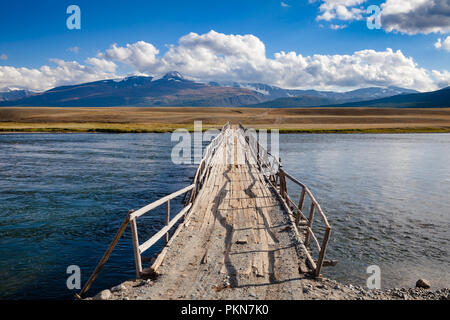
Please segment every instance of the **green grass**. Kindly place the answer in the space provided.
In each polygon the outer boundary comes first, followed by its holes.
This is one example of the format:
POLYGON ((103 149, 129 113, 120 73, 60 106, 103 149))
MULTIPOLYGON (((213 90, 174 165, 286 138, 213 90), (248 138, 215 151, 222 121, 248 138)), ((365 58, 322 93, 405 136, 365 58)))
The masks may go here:
POLYGON ((450 133, 450 127, 440 127, 418 128, 379 128, 357 129, 280 129, 279 133, 287 134, 291 133, 300 134, 310 133, 315 134, 328 134, 332 133, 347 134, 353 134, 358 133, 362 134, 395 133, 450 133))
MULTIPOLYGON (((180 127, 162 127, 136 128, 123 126, 123 128, 113 127, 92 128, 86 127, 75 128, 73 127, 66 128, 62 127, 0 127, 0 133, 164 133, 173 132, 180 127)), ((331 134, 335 133, 342 134, 353 134, 357 133, 362 134, 393 133, 450 133, 450 127, 408 127, 404 128, 379 128, 357 129, 279 129, 280 134, 331 134)), ((190 126, 185 127, 189 132, 193 132, 194 127, 190 126)), ((211 126, 202 130, 205 131, 211 128, 220 128, 217 126, 211 126)))
MULTIPOLYGON (((66 127, 62 126, 56 127, 51 127, 31 125, 21 124, 18 126, 10 125, 2 127, 0 123, 0 133, 164 133, 173 132, 178 129, 186 129, 190 132, 194 131, 193 125, 184 126, 180 125, 168 126, 151 126, 141 127, 137 126, 117 125, 109 127, 104 125, 100 127, 78 126, 70 126, 66 127)), ((205 131, 212 128, 218 129, 222 126, 205 126, 201 129, 205 131)))

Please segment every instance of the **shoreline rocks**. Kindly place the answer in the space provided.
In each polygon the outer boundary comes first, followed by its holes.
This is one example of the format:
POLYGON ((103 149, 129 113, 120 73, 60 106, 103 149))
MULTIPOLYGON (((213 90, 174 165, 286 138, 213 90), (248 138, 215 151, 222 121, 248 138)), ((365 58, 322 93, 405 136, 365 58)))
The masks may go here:
MULTIPOLYGON (((370 289, 362 287, 358 285, 347 284, 343 284, 337 281, 325 278, 319 280, 304 278, 302 281, 302 290, 305 300, 450 300, 450 288, 442 288, 435 291, 421 287, 411 288, 370 289)), ((87 298, 87 300, 141 300, 146 298, 153 285, 153 281, 147 280, 137 280, 133 281, 128 281, 111 288, 102 291, 92 298, 87 298)), ((198 295, 194 293, 188 297, 193 300, 203 299, 201 294, 198 295)), ((429 281, 422 279, 420 285, 431 285, 429 281)), ((257 295, 249 295, 249 299, 258 299, 257 295)), ((232 290, 228 285, 221 290, 232 290)), ((187 297, 179 298, 184 299, 187 297)))
POLYGON ((416 288, 420 288, 429 289, 431 288, 431 285, 429 281, 425 279, 419 279, 416 283, 416 288))

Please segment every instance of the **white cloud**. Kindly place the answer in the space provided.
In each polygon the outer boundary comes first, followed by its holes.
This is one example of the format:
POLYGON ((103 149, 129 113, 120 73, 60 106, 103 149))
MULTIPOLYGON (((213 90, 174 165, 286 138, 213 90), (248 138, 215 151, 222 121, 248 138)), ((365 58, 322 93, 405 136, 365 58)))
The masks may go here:
POLYGON ((93 66, 78 64, 80 63, 74 61, 70 62, 58 59, 50 59, 57 67, 52 67, 45 65, 37 69, 33 69, 22 67, 0 66, 0 87, 11 87, 24 88, 39 91, 47 90, 56 86, 73 84, 94 81, 111 78, 116 78, 117 76, 111 72, 111 65, 105 64, 106 69, 102 68, 101 63, 96 63, 96 61, 89 61, 93 66))
MULTIPOLYGON (((390 32, 398 32, 412 35, 420 33, 424 34, 435 33, 446 33, 450 32, 450 0, 386 0, 381 6, 382 11, 381 16, 382 26, 385 31, 390 32)), ((319 10, 320 14, 315 19, 319 21, 322 20, 328 21, 337 20, 346 21, 363 20, 367 15, 365 14, 366 6, 360 6, 368 1, 366 0, 309 0, 310 3, 320 2, 319 10)))
MULTIPOLYGON (((437 88, 431 73, 424 69, 419 67, 411 57, 406 57, 400 50, 394 51, 388 48, 384 51, 364 50, 355 52, 350 55, 322 55, 304 56, 295 52, 278 52, 271 58, 266 56, 265 44, 258 38, 252 35, 228 35, 211 31, 202 35, 191 33, 181 38, 178 45, 172 45, 166 54, 157 59, 152 53, 151 63, 146 64, 138 63, 129 63, 135 70, 149 74, 160 75, 169 71, 176 70, 199 80, 224 80, 258 82, 262 82, 288 88, 343 89, 370 86, 385 86, 392 85, 423 90, 431 90, 437 88)), ((135 45, 128 45, 124 47, 113 46, 115 51, 121 52, 135 45)))
MULTIPOLYGON (((362 20, 363 18, 364 9, 360 7, 355 7, 367 1, 368 0, 321 0, 322 4, 320 5, 319 10, 321 14, 315 19, 319 21, 322 20, 329 21, 334 19, 341 20, 349 21, 354 20, 362 20)), ((310 1, 311 2, 315 2, 314 0, 310 1)))
POLYGON ((332 24, 331 23, 330 28, 334 30, 338 30, 343 29, 347 27, 347 25, 340 25, 336 24, 332 24))
POLYGON ((372 86, 387 86, 391 85, 424 91, 436 89, 443 86, 448 76, 448 71, 429 71, 418 66, 412 57, 405 56, 402 51, 389 49, 383 51, 363 50, 346 55, 320 55, 304 56, 300 53, 280 51, 268 58, 264 43, 254 35, 229 35, 211 31, 205 34, 190 33, 180 38, 178 45, 171 45, 166 53, 159 56, 159 50, 149 43, 141 41, 122 47, 114 43, 105 53, 100 53, 95 57, 86 59, 85 64, 60 60, 53 60, 57 67, 44 66, 38 69, 0 67, 0 87, 9 86, 24 87, 36 90, 46 89, 59 85, 84 82, 116 77, 117 64, 125 64, 137 74, 143 74, 159 76, 169 71, 178 71, 188 76, 201 81, 219 80, 266 83, 286 88, 309 88, 333 90, 342 90, 372 86))
POLYGON ((281 7, 290 7, 290 5, 284 2, 282 2, 280 3, 281 7))
POLYGON ((102 71, 113 73, 117 72, 116 71, 117 65, 112 61, 107 60, 105 59, 97 58, 93 57, 95 58, 90 58, 86 59, 86 63, 93 65, 97 70, 102 71))
POLYGON ((441 72, 436 70, 432 70, 433 77, 436 79, 437 86, 440 88, 442 88, 450 86, 450 72, 446 70, 445 70, 441 72))
POLYGON ((446 36, 448 37, 443 40, 440 37, 434 45, 436 49, 443 49, 447 51, 450 51, 450 36, 446 36))
POLYGON ((394 31, 409 34, 414 34, 445 33, 450 32, 450 0, 387 0, 381 5, 382 11, 382 24, 384 29, 389 32, 394 31))
POLYGON ((394 51, 388 48, 384 51, 364 50, 355 52, 351 55, 314 55, 309 57, 305 57, 292 53, 281 53, 276 55, 276 61, 282 63, 279 78, 283 75, 285 77, 281 82, 290 87, 308 87, 332 89, 339 88, 350 88, 372 86, 385 86, 392 85, 423 90, 430 90, 436 87, 425 69, 419 68, 412 58, 405 57, 400 50, 394 51))
POLYGON ((98 58, 102 58, 112 60, 126 64, 134 67, 138 70, 142 70, 148 68, 152 66, 156 63, 156 55, 160 52, 153 45, 144 41, 139 41, 133 44, 127 44, 126 47, 118 47, 117 44, 113 44, 110 49, 106 50, 104 54, 100 53, 98 58))
POLYGON ((5 54, 1 54, 0 56, 0 60, 2 60, 6 61, 8 58, 9 57, 5 54))

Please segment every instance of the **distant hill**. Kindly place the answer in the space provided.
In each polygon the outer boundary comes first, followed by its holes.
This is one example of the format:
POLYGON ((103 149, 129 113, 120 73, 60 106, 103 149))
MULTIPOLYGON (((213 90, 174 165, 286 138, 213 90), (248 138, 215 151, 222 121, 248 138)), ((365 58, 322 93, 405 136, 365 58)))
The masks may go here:
POLYGON ((297 96, 293 97, 281 98, 276 99, 257 104, 250 105, 249 107, 274 108, 284 108, 307 107, 323 106, 328 105, 355 102, 364 101, 393 96, 401 94, 407 94, 418 93, 417 91, 413 90, 395 87, 389 87, 385 88, 377 87, 369 87, 346 92, 319 91, 311 90, 296 90, 297 96))
POLYGON ((374 101, 378 99, 382 103, 392 100, 382 100, 393 96, 418 93, 417 91, 394 87, 383 88, 379 87, 364 88, 346 92, 285 89, 260 83, 222 82, 217 81, 206 83, 202 83, 190 80, 175 71, 169 73, 158 79, 152 77, 138 76, 132 76, 121 79, 105 80, 81 84, 57 87, 41 93, 35 93, 25 90, 19 90, 4 92, 0 92, 0 106, 46 106, 69 107, 95 107, 128 106, 146 107, 157 106, 191 106, 232 107, 245 106, 250 107, 283 108, 326 106, 345 104, 349 106, 357 102, 357 106, 362 106, 361 101, 374 101))
POLYGON ((285 89, 260 83, 225 82, 210 82, 209 85, 222 86, 226 86, 238 88, 244 88, 262 93, 270 100, 273 100, 279 98, 285 98, 303 96, 311 96, 332 99, 332 100, 349 102, 350 101, 357 101, 368 100, 387 97, 402 94, 417 93, 419 91, 392 86, 386 87, 371 87, 358 89, 346 92, 320 91, 312 90, 285 89))
POLYGON ((151 77, 135 76, 117 80, 106 80, 76 85, 58 87, 29 97, 7 102, 1 102, 0 106, 45 106, 76 107, 80 106, 91 107, 126 106, 237 106, 265 101, 264 95, 254 91, 242 88, 218 87, 196 82, 186 79, 177 72, 170 72, 158 80, 151 77))
POLYGON ((302 95, 304 96, 285 98, 280 98, 273 100, 257 104, 248 105, 247 107, 264 108, 292 108, 309 107, 327 105, 331 104, 336 103, 336 100, 332 99, 314 96, 308 95, 302 95))
POLYGON ((450 87, 449 87, 435 91, 423 93, 407 94, 400 95, 379 99, 349 103, 327 105, 327 107, 356 107, 397 108, 446 108, 450 107, 450 87))
POLYGON ((34 92, 28 90, 14 89, 6 88, 0 91, 0 102, 3 101, 12 101, 25 98, 35 94, 34 92))

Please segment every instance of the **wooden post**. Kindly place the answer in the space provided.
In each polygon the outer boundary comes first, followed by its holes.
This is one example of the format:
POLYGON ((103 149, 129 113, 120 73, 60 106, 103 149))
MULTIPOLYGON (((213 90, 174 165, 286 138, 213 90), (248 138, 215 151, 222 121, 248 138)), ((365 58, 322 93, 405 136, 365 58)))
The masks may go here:
MULTIPOLYGON (((166 204, 166 218, 165 225, 168 226, 170 221, 170 200, 168 200, 166 204)), ((165 236, 165 243, 166 245, 169 241, 169 232, 167 232, 165 236)))
POLYGON ((100 260, 95 269, 82 289, 79 294, 74 295, 77 299, 81 299, 83 295, 87 292, 94 281, 100 272, 102 268, 109 258, 118 241, 119 241, 129 222, 129 214, 133 211, 131 210, 125 218, 116 234, 103 256, 100 260))
MULTIPOLYGON (((261 170, 260 161, 260 147, 259 142, 260 141, 256 140, 257 150, 257 165, 259 170, 261 170)), ((258 134, 259 136, 259 131, 258 134)))
POLYGON ((303 209, 304 202, 306 193, 305 187, 302 187, 302 189, 301 193, 298 207, 301 212, 303 209))
POLYGON ((130 220, 132 235, 132 237, 134 254, 136 270, 136 274, 137 278, 141 277, 142 270, 142 266, 141 255, 139 249, 139 242, 136 221, 135 217, 130 220))
POLYGON ((314 218, 315 206, 314 202, 311 203, 310 214, 308 220, 308 228, 305 237, 305 241, 304 243, 306 247, 308 247, 310 238, 310 234, 312 230, 312 227, 314 218))
POLYGON ((280 192, 282 196, 283 199, 286 199, 287 197, 287 192, 286 177, 282 168, 282 167, 280 163, 279 169, 279 173, 278 173, 280 180, 280 192))
POLYGON ((331 231, 331 227, 327 227, 322 244, 321 249, 319 253, 319 257, 317 263, 315 272, 315 276, 318 277, 320 276, 320 272, 323 265, 325 255, 327 244, 329 240, 331 231))

